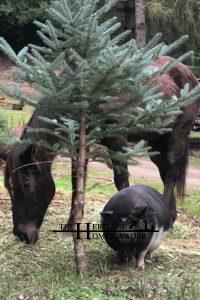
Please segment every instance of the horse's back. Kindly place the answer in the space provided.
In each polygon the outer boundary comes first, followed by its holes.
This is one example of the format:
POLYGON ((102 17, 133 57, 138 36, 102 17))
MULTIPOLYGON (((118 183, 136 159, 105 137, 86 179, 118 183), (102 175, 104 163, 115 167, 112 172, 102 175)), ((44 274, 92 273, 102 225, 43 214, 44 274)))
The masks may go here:
MULTIPOLYGON (((180 91, 184 88, 185 84, 189 84, 189 89, 190 91, 198 85, 199 83, 197 79, 189 68, 181 62, 177 62, 169 71, 156 77, 156 81, 159 86, 158 91, 164 93, 164 99, 170 99, 174 95, 180 98, 180 91)), ((186 118, 187 123, 189 120, 193 121, 198 114, 200 106, 200 98, 192 103, 182 108, 183 112, 182 119, 186 118)), ((174 59, 168 56, 161 56, 153 65, 157 67, 162 67, 167 63, 172 62, 174 59)))

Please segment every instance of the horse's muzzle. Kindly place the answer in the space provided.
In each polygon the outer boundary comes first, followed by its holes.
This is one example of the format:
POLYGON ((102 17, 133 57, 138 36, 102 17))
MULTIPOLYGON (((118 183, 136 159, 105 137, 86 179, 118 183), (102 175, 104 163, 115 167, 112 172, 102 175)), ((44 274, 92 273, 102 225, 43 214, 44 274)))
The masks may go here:
POLYGON ((22 226, 18 225, 20 226, 14 226, 13 230, 13 234, 19 238, 21 242, 25 242, 27 244, 35 244, 37 241, 39 237, 39 231, 36 227, 32 225, 28 225, 22 226))

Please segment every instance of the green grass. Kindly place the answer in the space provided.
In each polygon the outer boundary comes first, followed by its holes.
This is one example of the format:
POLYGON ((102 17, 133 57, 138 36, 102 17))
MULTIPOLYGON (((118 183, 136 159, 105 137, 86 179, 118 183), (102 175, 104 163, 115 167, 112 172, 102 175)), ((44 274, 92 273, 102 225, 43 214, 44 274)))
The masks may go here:
MULTIPOLYGON (((155 254, 155 261, 151 264, 146 264, 145 270, 140 270, 131 265, 119 265, 115 254, 102 239, 94 239, 85 242, 87 261, 87 269, 83 276, 77 277, 75 273, 73 247, 71 238, 53 233, 52 229, 60 229, 60 224, 64 224, 69 214, 71 189, 69 164, 58 163, 53 165, 53 173, 57 190, 56 196, 48 210, 40 232, 40 239, 36 245, 30 246, 20 243, 12 234, 12 218, 10 200, 0 201, 0 299, 12 300, 17 299, 70 299, 90 300, 123 299, 178 299, 200 299, 199 284, 199 273, 197 263, 200 253, 198 246, 198 240, 199 236, 198 225, 200 214, 200 190, 187 190, 184 206, 180 211, 178 220, 175 224, 173 233, 168 236, 160 249, 155 254)), ((116 192, 112 179, 112 171, 107 172, 91 168, 88 173, 88 179, 86 192, 85 221, 100 222, 100 213, 108 199, 116 192)), ((27 106, 22 112, 4 109, 10 128, 14 128, 22 123, 26 123, 33 109, 27 106)), ((148 184, 162 193, 163 189, 161 184, 152 182, 148 180, 130 177, 130 183, 148 184)), ((9 197, 3 185, 3 176, 0 175, 0 188, 1 196, 9 197)), ((192 157, 190 164, 200 167, 198 158, 192 157)))
POLYGON ((198 155, 197 153, 197 156, 195 156, 191 155, 189 158, 189 166, 200 168, 200 151, 198 155))
MULTIPOLYGON (((86 300, 127 299, 200 299, 198 284, 200 276, 197 265, 197 260, 200 254, 197 247, 199 234, 196 224, 200 209, 198 202, 200 191, 188 190, 185 207, 179 215, 179 219, 175 224, 173 234, 168 235, 160 249, 155 254, 155 261, 151 264, 146 264, 145 270, 140 270, 129 264, 122 265, 118 264, 116 255, 106 244, 103 239, 93 239, 85 242, 87 261, 87 268, 84 275, 77 277, 75 273, 74 265, 73 246, 71 238, 58 234, 52 233, 52 229, 59 229, 60 224, 64 224, 69 213, 70 203, 70 171, 69 166, 60 163, 54 164, 53 171, 57 189, 56 197, 49 208, 40 232, 40 239, 36 245, 30 246, 21 243, 12 236, 12 221, 9 201, 0 201, 0 241, 1 245, 0 252, 0 299, 67 299, 71 300, 80 299, 86 300)), ((89 169, 85 211, 85 221, 90 221, 95 223, 100 221, 100 212, 109 198, 117 191, 111 181, 113 173, 95 169, 89 169)), ((148 181, 134 179, 134 183, 146 183, 162 192, 162 186, 148 181)), ((1 195, 6 194, 1 175, 0 180, 1 195)))
MULTIPOLYGON (((0 134, 0 143, 4 144, 10 147, 11 147, 21 135, 23 129, 32 115, 33 109, 32 107, 26 105, 23 109, 23 111, 14 110, 10 109, 12 108, 0 107, 0 114, 4 116, 6 121, 5 126, 5 128, 1 129, 0 134)), ((18 101, 12 101, 12 103, 18 101)))
POLYGON ((187 213, 188 214, 194 217, 200 218, 200 190, 191 190, 191 189, 187 191, 186 190, 186 194, 184 202, 184 208, 187 213))
POLYGON ((189 137, 192 138, 200 138, 200 131, 191 131, 189 137))
MULTIPOLYGON (((26 105, 22 111, 18 110, 13 110, 10 108, 0 107, 0 112, 6 117, 8 124, 8 129, 15 128, 21 124, 26 124, 28 121, 33 111, 33 108, 29 106, 26 105)), ((13 103, 18 101, 11 101, 13 103)))
MULTIPOLYGON (((110 197, 117 192, 117 191, 112 180, 112 171, 104 172, 102 170, 98 170, 91 168, 88 173, 88 177, 86 192, 89 197, 93 197, 98 194, 98 199, 104 199, 110 197), (104 178, 104 180, 98 179, 100 178, 104 178), (97 184, 97 178, 99 182, 97 184)), ((192 217, 200 217, 200 190, 187 189, 182 209, 183 208, 186 213, 192 217)), ((71 190, 71 185, 70 172, 69 165, 67 169, 66 166, 62 169, 62 166, 59 165, 55 166, 54 164, 54 170, 59 169, 62 174, 60 177, 55 180, 57 190, 62 192, 71 190), (64 176, 64 172, 68 174, 64 176)), ((139 184, 143 184, 148 185, 155 189, 161 193, 163 193, 163 185, 158 183, 153 182, 149 180, 130 177, 130 183, 139 184)))

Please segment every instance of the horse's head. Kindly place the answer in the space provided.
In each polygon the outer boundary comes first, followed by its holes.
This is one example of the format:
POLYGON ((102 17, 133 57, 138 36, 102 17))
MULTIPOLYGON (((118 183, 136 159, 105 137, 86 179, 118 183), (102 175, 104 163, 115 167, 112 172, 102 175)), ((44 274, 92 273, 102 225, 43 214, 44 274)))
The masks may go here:
POLYGON ((19 237, 21 241, 32 244, 37 241, 39 233, 39 229, 42 223, 46 211, 55 193, 55 186, 51 175, 50 164, 48 163, 39 164, 38 161, 44 161, 45 157, 41 155, 42 149, 39 149, 32 145, 27 147, 25 150, 22 144, 17 144, 12 150, 8 158, 5 173, 5 184, 10 194, 12 203, 13 223, 13 234, 19 237))

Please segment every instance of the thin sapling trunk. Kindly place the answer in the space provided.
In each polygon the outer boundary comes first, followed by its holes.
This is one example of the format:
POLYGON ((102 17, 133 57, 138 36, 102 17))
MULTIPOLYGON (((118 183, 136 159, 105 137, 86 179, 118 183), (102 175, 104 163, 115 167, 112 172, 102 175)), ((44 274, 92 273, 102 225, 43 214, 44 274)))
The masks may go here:
MULTIPOLYGON (((84 168, 85 167, 86 153, 86 140, 85 119, 86 121, 85 116, 83 116, 80 121, 80 125, 79 146, 79 151, 77 159, 77 172, 76 177, 77 175, 76 182, 76 195, 74 203, 74 224, 82 223, 84 208, 85 186, 85 182, 84 177, 86 176, 84 168)), ((78 238, 76 231, 75 233, 74 231, 73 236, 75 255, 75 259, 77 275, 84 271, 85 263, 85 257, 83 244, 82 237, 78 238)))

